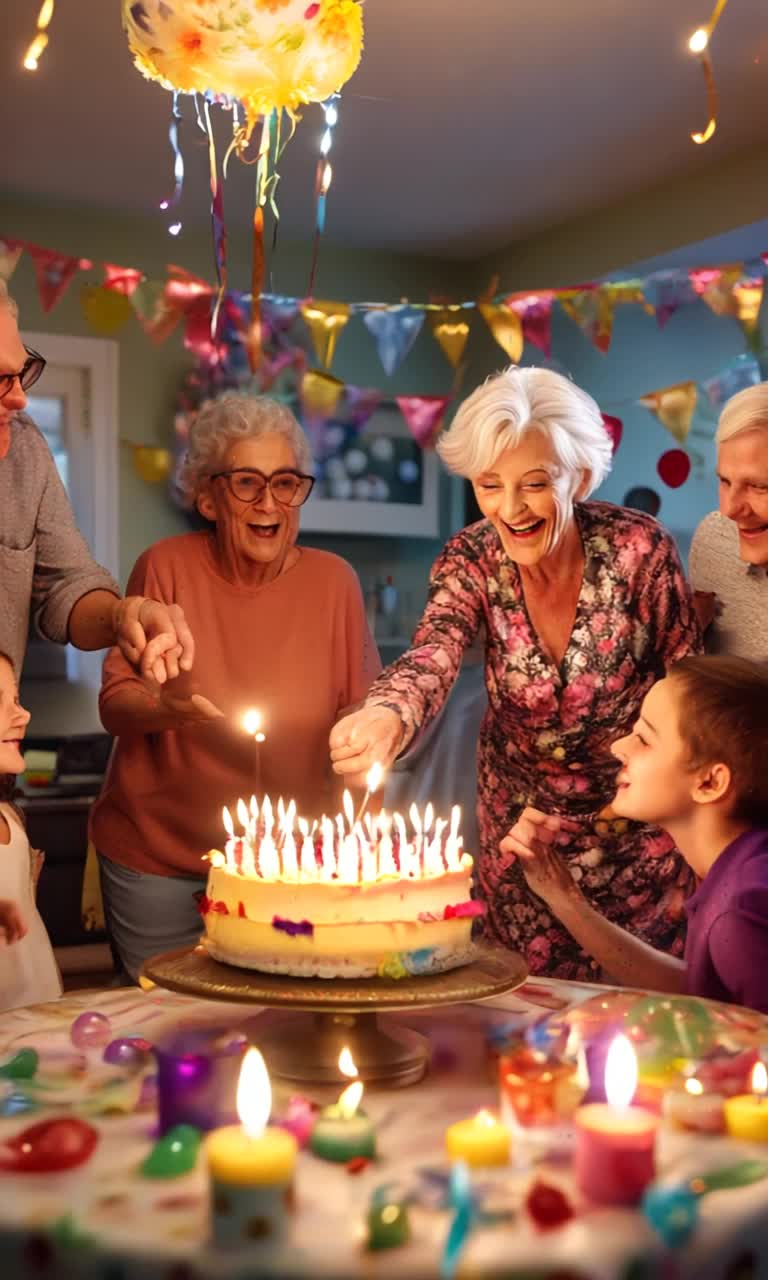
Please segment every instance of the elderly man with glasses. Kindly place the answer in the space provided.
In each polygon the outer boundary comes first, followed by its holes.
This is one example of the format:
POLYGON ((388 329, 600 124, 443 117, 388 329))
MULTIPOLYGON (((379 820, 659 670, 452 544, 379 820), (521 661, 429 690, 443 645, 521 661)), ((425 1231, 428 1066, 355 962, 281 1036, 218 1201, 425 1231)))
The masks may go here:
POLYGON ((116 649, 105 662, 101 702, 102 723, 118 740, 104 789, 93 810, 91 835, 99 856, 106 921, 124 974, 136 981, 144 960, 153 954, 196 942, 201 932, 196 898, 205 889, 208 851, 222 845, 222 806, 234 809, 238 797, 292 801, 306 820, 338 811, 340 797, 329 760, 328 735, 340 712, 361 700, 381 667, 367 624, 361 590, 353 569, 337 555, 297 545, 300 511, 313 486, 308 440, 288 408, 268 398, 228 396, 203 408, 192 425, 180 485, 205 522, 206 529, 163 540, 139 557, 128 588, 182 606, 195 635, 197 684, 182 676, 153 699, 116 649), (264 740, 258 744, 243 723, 247 710, 259 712, 264 740))
POLYGON ((40 632, 51 641, 72 644, 79 649, 94 650, 117 644, 127 661, 152 680, 154 688, 193 664, 193 640, 181 610, 141 596, 120 597, 119 589, 109 574, 95 563, 75 523, 71 507, 44 438, 24 412, 27 402, 26 392, 38 381, 45 367, 45 357, 23 346, 18 329, 16 306, 0 280, 0 650, 9 656, 18 676, 23 663, 32 610, 40 632))

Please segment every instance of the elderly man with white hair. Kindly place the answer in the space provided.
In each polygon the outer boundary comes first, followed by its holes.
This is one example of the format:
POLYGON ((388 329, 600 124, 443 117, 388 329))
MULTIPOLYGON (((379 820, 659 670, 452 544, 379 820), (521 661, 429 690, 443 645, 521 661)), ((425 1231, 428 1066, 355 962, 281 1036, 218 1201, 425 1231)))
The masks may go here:
POLYGON ((579 979, 596 977, 596 966, 529 888, 518 863, 498 845, 527 805, 574 819, 565 854, 574 878, 597 909, 659 949, 681 955, 684 931, 683 903, 691 876, 669 837, 658 830, 618 819, 610 808, 618 767, 609 747, 617 735, 634 732, 643 696, 670 663, 700 649, 702 637, 672 537, 649 515, 587 499, 608 473, 612 448, 596 403, 569 380, 550 370, 513 367, 491 378, 468 398, 437 447, 450 470, 471 480, 484 519, 453 536, 433 567, 428 602, 409 651, 374 681, 362 708, 339 721, 331 733, 331 753, 337 773, 359 776, 376 760, 388 766, 440 710, 459 669, 463 652, 484 628, 487 706, 478 745, 478 875, 490 936, 525 953, 531 971, 579 979))
POLYGON ((718 448, 719 511, 707 515, 695 531, 690 554, 690 576, 701 621, 707 626, 706 645, 709 650, 758 660, 768 658, 768 381, 739 391, 723 408, 715 438, 718 448))

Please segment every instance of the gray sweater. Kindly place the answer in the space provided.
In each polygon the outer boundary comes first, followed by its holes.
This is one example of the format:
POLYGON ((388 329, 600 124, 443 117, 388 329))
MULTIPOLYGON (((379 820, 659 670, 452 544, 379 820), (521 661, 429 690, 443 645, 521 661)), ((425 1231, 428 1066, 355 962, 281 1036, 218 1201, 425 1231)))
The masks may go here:
POLYGON ((708 652, 727 654, 760 661, 768 658, 768 578, 765 567, 748 565, 740 559, 738 533, 735 523, 718 512, 712 512, 701 521, 693 537, 689 560, 690 580, 694 590, 715 593, 718 601, 716 617, 705 633, 705 644, 708 652))
POLYGON ((83 595, 101 588, 119 595, 119 588, 111 576, 92 559, 88 546, 76 526, 72 509, 45 439, 26 414, 18 414, 12 423, 10 448, 6 457, 0 460, 0 650, 11 659, 19 675, 27 643, 31 611, 41 635, 53 641, 66 644, 67 639, 70 610, 83 595))

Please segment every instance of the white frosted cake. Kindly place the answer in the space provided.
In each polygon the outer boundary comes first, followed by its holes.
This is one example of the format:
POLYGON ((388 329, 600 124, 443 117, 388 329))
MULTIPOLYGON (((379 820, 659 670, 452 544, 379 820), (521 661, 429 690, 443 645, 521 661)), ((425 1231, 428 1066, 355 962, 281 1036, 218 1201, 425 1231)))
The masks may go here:
POLYGON ((411 830, 399 815, 381 815, 355 823, 347 800, 347 820, 323 818, 312 830, 301 818, 294 833, 295 811, 279 803, 276 817, 267 797, 259 814, 253 799, 249 808, 239 801, 237 813, 244 833, 237 838, 228 812, 224 815, 229 836, 224 851, 212 851, 206 892, 199 906, 205 925, 204 945, 213 958, 243 968, 302 977, 391 978, 438 973, 470 962, 472 922, 485 908, 471 898, 472 858, 462 851, 458 830, 459 810, 454 808, 451 824, 411 810, 411 830))

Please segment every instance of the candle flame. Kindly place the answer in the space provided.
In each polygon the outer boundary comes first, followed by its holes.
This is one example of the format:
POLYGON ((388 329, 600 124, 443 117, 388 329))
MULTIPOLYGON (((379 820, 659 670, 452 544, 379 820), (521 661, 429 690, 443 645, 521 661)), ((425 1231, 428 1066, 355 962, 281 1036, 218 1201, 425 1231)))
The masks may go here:
POLYGON ((247 829, 249 822, 249 814, 248 809, 243 799, 241 797, 237 802, 236 811, 238 820, 243 828, 247 829))
POLYGON ((359 1080, 355 1080, 343 1090, 338 1100, 337 1104, 339 1111, 344 1118, 348 1119, 355 1115, 359 1107, 362 1097, 364 1088, 363 1083, 359 1080))
POLYGON ((763 1062, 759 1061, 753 1067, 751 1078, 751 1089, 753 1094, 763 1096, 768 1092, 768 1073, 763 1062))
POLYGON ((497 1122, 492 1113, 488 1109, 484 1108, 479 1111, 475 1117, 475 1123, 484 1127, 493 1127, 497 1122))
POLYGON ((366 783, 367 791, 372 794, 378 789, 381 784, 384 774, 383 768, 379 762, 374 762, 366 777, 366 783))
POLYGON ((222 816, 223 824, 227 833, 230 838, 234 838, 234 827, 231 815, 228 807, 224 806, 222 812, 222 816))
POLYGON ((606 1060, 605 1075, 605 1092, 609 1105, 620 1108, 631 1105, 637 1086, 637 1063, 635 1051, 627 1037, 623 1035, 617 1035, 611 1043, 606 1060))
POLYGON ((703 1084, 695 1077, 691 1077, 686 1080, 684 1088, 686 1092, 693 1096, 699 1096, 703 1094, 704 1090, 703 1084))
POLYGON ((354 1078, 358 1076, 358 1071, 350 1050, 348 1046, 344 1046, 339 1055, 338 1064, 339 1069, 343 1075, 349 1078, 354 1078))
POLYGON ((256 1048, 250 1048, 244 1058, 239 1077, 237 1092, 237 1110, 242 1124, 248 1136, 255 1138, 262 1136, 267 1124, 271 1109, 271 1087, 268 1072, 262 1055, 256 1048))
POLYGON ((345 789, 343 793, 342 804, 345 815, 349 826, 351 830, 354 823, 354 808, 352 798, 350 792, 345 789))
MULTIPOLYGON (((252 708, 245 712, 242 723, 245 732, 255 737, 261 731, 263 719, 261 712, 252 708)), ((264 740, 262 737, 256 740, 264 740)))

